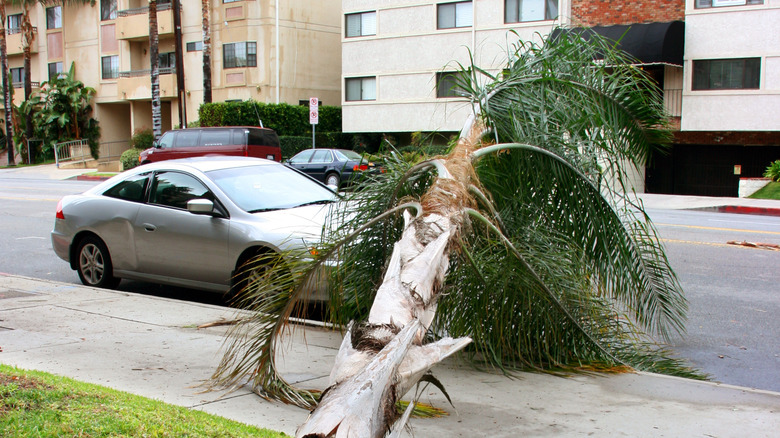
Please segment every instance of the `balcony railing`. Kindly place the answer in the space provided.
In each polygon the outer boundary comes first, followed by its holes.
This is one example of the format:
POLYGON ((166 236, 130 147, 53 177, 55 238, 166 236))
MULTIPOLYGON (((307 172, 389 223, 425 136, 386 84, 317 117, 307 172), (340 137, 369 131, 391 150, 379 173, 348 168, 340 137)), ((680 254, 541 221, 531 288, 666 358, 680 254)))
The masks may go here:
MULTIPOLYGON (((126 17, 134 15, 148 14, 149 7, 144 7, 134 8, 123 10, 118 11, 118 17, 126 17)), ((157 3, 157 12, 171 9, 172 6, 171 3, 157 3)))
MULTIPOLYGON (((151 76, 151 69, 146 69, 144 70, 136 70, 120 72, 118 74, 120 78, 127 78, 147 76, 151 76)), ((159 68, 159 75, 175 74, 176 72, 175 67, 166 67, 164 68, 159 68)))
MULTIPOLYGON (((24 82, 22 81, 20 82, 13 82, 13 88, 23 88, 24 86, 24 82)), ((31 87, 34 88, 40 88, 40 83, 36 81, 32 81, 31 83, 31 87)))

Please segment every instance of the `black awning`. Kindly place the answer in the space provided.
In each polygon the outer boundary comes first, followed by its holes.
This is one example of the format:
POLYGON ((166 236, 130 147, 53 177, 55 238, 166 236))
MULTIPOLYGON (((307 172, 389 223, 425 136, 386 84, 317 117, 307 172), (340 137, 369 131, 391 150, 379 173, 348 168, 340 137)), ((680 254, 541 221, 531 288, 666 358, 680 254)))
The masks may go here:
POLYGON ((554 38, 561 32, 573 32, 579 34, 587 39, 590 31, 613 41, 619 42, 617 47, 635 57, 643 64, 667 63, 682 66, 684 50, 684 21, 674 21, 672 22, 635 24, 627 25, 597 26, 589 28, 556 29, 550 37, 554 38))

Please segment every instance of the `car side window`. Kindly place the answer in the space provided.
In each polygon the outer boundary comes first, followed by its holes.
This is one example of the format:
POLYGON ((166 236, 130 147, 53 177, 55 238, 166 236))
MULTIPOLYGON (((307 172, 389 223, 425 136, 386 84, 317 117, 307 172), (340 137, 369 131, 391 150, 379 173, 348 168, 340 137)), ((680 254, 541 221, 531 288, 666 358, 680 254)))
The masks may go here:
POLYGON ((231 145, 239 145, 243 146, 247 144, 247 131, 240 129, 232 129, 232 140, 231 145))
POLYGON ((291 163, 296 164, 303 164, 308 163, 311 157, 314 152, 314 150, 305 150, 294 156, 290 161, 291 163))
POLYGON ((194 199, 205 198, 213 201, 215 196, 198 180, 194 177, 185 173, 169 171, 156 173, 154 180, 149 203, 176 208, 185 209, 188 201, 194 199))
POLYGON ((326 150, 315 150, 313 156, 311 160, 312 163, 327 163, 332 161, 330 151, 326 150))
POLYGON ((201 133, 199 143, 202 146, 219 146, 231 144, 231 130, 226 130, 219 129, 221 130, 203 130, 201 133))
POLYGON ((158 144, 162 148, 169 148, 173 147, 174 134, 176 133, 172 132, 168 132, 163 135, 160 139, 158 144))
POLYGON ((145 193, 149 179, 149 173, 144 174, 135 175, 120 182, 107 190, 103 195, 115 198, 135 202, 143 202, 145 193))
POLYGON ((198 145, 198 142, 200 131, 196 130, 181 130, 176 133, 175 147, 194 147, 198 145))

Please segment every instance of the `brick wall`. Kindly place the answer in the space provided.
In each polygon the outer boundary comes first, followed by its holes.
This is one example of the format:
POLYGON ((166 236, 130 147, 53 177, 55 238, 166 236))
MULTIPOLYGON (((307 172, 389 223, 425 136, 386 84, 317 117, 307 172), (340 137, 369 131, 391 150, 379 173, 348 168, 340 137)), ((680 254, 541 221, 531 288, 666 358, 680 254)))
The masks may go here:
POLYGON ((685 12, 685 0, 680 0, 572 0, 572 17, 574 25, 586 27, 602 25, 630 24, 656 22, 667 22, 679 20, 684 20, 685 12))

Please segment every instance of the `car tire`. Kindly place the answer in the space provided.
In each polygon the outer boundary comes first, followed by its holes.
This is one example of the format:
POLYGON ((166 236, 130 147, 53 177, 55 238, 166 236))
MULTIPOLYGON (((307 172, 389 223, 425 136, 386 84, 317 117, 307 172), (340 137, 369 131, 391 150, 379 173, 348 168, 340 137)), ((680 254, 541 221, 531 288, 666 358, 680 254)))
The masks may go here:
POLYGON ((229 292, 227 297, 228 301, 235 302, 242 299, 244 290, 254 281, 260 280, 262 277, 270 275, 273 270, 271 264, 268 260, 260 261, 254 260, 258 257, 271 254, 259 251, 239 263, 229 292))
POLYGON ((96 287, 114 289, 121 280, 113 276, 113 268, 109 252, 103 241, 94 236, 87 236, 79 242, 76 254, 77 260, 77 270, 79 278, 84 285, 96 287))
POLYGON ((331 173, 327 175, 326 174, 325 183, 326 185, 331 186, 339 187, 340 181, 340 176, 336 173, 331 173))

